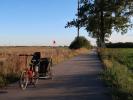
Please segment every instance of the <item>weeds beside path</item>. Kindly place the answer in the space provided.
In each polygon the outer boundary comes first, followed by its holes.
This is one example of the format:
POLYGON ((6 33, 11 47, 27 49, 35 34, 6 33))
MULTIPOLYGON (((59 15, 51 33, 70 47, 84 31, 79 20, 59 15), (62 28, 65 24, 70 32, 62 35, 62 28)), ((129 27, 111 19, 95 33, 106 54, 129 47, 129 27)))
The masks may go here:
POLYGON ((99 54, 103 63, 105 66, 105 71, 103 73, 103 78, 106 83, 111 89, 112 90, 111 94, 113 98, 113 100, 133 100, 133 49, 126 49, 128 48, 124 49, 121 48, 117 49, 109 49, 105 48, 107 49, 100 49, 99 54))

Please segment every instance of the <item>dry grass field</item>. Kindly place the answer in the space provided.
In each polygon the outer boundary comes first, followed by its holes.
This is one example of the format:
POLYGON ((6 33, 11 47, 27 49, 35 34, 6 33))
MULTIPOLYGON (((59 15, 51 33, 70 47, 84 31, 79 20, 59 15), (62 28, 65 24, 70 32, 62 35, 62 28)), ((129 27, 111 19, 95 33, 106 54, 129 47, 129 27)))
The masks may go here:
MULTIPOLYGON (((89 51, 85 49, 75 50, 71 50, 67 48, 63 48, 55 47, 54 48, 50 47, 0 47, 0 76, 9 77, 9 80, 12 75, 20 74, 21 69, 22 71, 25 66, 26 59, 25 57, 21 57, 18 55, 23 54, 33 54, 35 52, 41 52, 41 58, 48 57, 52 57, 53 61, 53 64, 57 64, 70 58, 79 54, 84 53, 89 51)), ((28 57, 28 63, 30 62, 31 58, 32 57, 28 57)), ((2 81, 4 80, 2 79, 0 79, 0 81, 2 81)), ((3 82, 0 82, 1 83, 3 82)))

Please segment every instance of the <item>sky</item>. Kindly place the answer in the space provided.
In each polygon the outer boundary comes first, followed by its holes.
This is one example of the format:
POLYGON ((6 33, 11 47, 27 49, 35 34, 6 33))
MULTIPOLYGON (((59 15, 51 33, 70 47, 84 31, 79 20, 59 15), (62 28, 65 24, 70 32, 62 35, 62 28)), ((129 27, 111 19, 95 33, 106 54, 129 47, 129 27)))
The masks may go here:
MULTIPOLYGON (((77 10, 77 0, 0 0, 0 45, 2 46, 6 46, 27 45, 33 46, 40 45, 44 45, 48 46, 52 45, 52 41, 54 40, 56 41, 56 45, 60 45, 64 46, 65 45, 69 45, 73 40, 77 34, 77 30, 74 28, 65 28, 66 23, 71 20, 75 18, 75 14, 77 10)), ((109 40, 112 42, 133 42, 133 35, 131 30, 127 34, 122 36, 119 34, 114 33, 109 40)), ((90 38, 85 30, 81 29, 83 30, 80 30, 80 35, 84 36, 93 44, 95 44, 95 39, 90 38)))

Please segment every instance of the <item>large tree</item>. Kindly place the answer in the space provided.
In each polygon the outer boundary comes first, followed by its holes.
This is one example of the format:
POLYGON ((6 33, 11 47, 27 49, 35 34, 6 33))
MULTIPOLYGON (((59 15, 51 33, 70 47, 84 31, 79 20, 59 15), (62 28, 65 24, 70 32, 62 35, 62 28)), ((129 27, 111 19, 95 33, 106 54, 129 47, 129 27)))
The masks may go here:
POLYGON ((80 3, 79 14, 77 14, 79 20, 74 20, 67 23, 67 27, 70 27, 79 25, 81 27, 85 27, 85 28, 89 34, 91 36, 97 39, 98 46, 103 47, 105 47, 105 39, 111 35, 114 30, 118 32, 121 32, 122 34, 127 32, 127 31, 132 25, 131 21, 131 17, 133 13, 133 0, 80 0, 80 3))

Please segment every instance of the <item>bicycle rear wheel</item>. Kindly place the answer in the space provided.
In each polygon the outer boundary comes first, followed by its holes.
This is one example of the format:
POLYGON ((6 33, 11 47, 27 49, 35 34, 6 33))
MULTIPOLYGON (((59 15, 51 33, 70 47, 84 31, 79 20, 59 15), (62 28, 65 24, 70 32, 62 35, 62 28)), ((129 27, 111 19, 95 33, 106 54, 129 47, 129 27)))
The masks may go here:
POLYGON ((20 80, 19 84, 21 89, 24 90, 26 89, 29 81, 28 75, 29 74, 25 71, 21 73, 20 80))
POLYGON ((49 62, 47 73, 50 79, 53 79, 53 72, 52 63, 52 59, 50 57, 49 62))
POLYGON ((34 77, 33 75, 33 80, 32 81, 34 85, 35 87, 37 83, 38 83, 39 75, 38 73, 35 73, 34 77))

